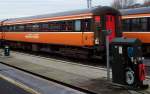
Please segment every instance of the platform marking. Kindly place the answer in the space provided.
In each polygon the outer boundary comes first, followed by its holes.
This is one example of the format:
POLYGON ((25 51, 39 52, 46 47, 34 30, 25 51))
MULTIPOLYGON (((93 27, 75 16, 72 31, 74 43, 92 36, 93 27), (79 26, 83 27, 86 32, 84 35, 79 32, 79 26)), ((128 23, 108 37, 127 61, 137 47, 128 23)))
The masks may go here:
POLYGON ((32 94, 42 94, 29 87, 17 81, 5 76, 1 74, 0 73, 0 77, 5 80, 15 85, 28 92, 32 94))

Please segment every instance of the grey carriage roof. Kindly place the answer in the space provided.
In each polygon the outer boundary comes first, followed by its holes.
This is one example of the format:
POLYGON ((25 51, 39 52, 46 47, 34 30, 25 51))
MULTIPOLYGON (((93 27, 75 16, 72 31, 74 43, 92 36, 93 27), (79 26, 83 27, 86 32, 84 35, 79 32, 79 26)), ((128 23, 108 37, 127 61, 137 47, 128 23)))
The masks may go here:
POLYGON ((64 16, 75 15, 89 13, 93 13, 95 15, 101 14, 105 13, 109 11, 109 12, 114 13, 120 15, 120 12, 115 9, 114 9, 110 7, 102 6, 104 7, 100 6, 97 6, 97 7, 86 9, 74 10, 72 11, 62 12, 50 14, 40 15, 27 17, 15 18, 9 19, 5 22, 12 22, 18 20, 24 20, 37 19, 44 18, 55 17, 64 16))
POLYGON ((141 8, 127 9, 121 9, 120 11, 122 15, 126 15, 137 14, 146 13, 150 13, 150 7, 141 7, 141 8))

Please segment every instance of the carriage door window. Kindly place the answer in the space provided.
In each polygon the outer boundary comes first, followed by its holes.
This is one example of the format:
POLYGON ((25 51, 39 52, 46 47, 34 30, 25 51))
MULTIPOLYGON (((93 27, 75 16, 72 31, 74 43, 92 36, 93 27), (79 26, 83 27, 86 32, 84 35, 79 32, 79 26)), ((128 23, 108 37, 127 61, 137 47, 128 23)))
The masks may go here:
POLYGON ((100 42, 102 37, 101 34, 102 36, 101 32, 102 28, 101 23, 101 16, 96 16, 94 17, 95 23, 95 44, 98 44, 96 45, 100 44, 100 42))
POLYGON ((111 35, 109 35, 109 39, 111 42, 114 37, 115 39, 115 16, 111 15, 107 15, 106 18, 106 30, 111 30, 111 35))
POLYGON ((100 19, 101 21, 100 16, 95 16, 95 19, 96 31, 100 31, 101 29, 101 25, 100 21, 100 19))

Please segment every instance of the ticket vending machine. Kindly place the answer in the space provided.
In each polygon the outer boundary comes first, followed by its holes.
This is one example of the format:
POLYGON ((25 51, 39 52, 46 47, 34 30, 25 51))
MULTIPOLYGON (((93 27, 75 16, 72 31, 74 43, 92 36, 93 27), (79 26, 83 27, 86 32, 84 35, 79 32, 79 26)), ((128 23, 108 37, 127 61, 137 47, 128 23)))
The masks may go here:
POLYGON ((112 55, 112 81, 115 83, 119 84, 126 85, 138 88, 139 87, 148 87, 148 85, 144 85, 143 82, 145 79, 145 65, 143 63, 142 50, 141 45, 141 41, 137 39, 133 38, 116 38, 112 41, 111 45, 112 49, 111 51, 112 55))

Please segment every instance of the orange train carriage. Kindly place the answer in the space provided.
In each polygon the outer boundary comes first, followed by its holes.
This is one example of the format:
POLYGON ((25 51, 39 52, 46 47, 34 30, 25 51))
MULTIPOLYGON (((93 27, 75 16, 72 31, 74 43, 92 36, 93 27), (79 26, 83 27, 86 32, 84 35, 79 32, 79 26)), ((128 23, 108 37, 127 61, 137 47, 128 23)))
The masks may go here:
POLYGON ((131 9, 127 9, 121 10, 123 16, 122 17, 122 23, 123 35, 126 37, 133 37, 138 38, 144 43, 150 43, 150 7, 146 7, 144 8, 139 8, 131 9))
POLYGON ((150 52, 150 7, 142 7, 142 8, 126 9, 120 10, 120 11, 122 14, 122 26, 123 36, 129 38, 137 38, 141 40, 143 44, 144 47, 143 48, 148 52, 150 52))
POLYGON ((15 48, 21 48, 29 50, 39 51, 40 50, 53 51, 66 52, 72 54, 74 53, 79 54, 85 53, 89 55, 93 55, 100 56, 102 55, 105 48, 104 45, 105 38, 102 32, 102 30, 110 30, 113 32, 112 33, 109 37, 110 41, 114 38, 121 35, 118 24, 119 24, 120 12, 112 8, 108 7, 95 7, 95 8, 79 10, 51 14, 28 17, 9 19, 1 22, 0 26, 1 30, 0 39, 4 41, 0 41, 2 45, 8 45, 15 48))

